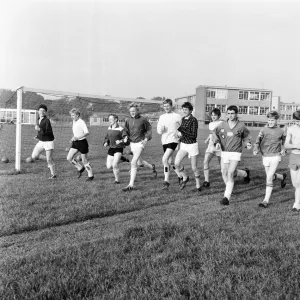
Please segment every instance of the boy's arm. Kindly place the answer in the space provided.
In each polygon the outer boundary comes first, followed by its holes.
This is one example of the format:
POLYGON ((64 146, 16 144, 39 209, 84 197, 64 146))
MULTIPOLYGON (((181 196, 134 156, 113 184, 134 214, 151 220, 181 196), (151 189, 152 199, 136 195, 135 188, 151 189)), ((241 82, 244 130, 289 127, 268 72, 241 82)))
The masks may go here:
POLYGON ((104 139, 104 143, 103 144, 105 147, 109 145, 110 143, 108 135, 108 133, 107 133, 104 139))
POLYGON ((259 153, 260 151, 260 145, 262 140, 264 136, 263 129, 261 129, 255 141, 254 146, 253 154, 255 155, 259 153))
POLYGON ((293 150, 291 149, 300 149, 300 144, 292 144, 291 141, 292 136, 290 132, 289 133, 289 129, 288 127, 285 143, 284 145, 285 149, 293 150))
POLYGON ((243 132, 243 136, 242 136, 244 144, 246 144, 247 149, 251 149, 252 148, 251 137, 250 132, 246 126, 245 125, 243 132))
POLYGON ((194 119, 191 124, 191 128, 190 129, 182 127, 181 125, 177 130, 182 133, 186 136, 192 138, 197 138, 198 125, 198 121, 195 119, 194 119))
POLYGON ((164 127, 161 122, 161 118, 160 116, 157 126, 157 132, 158 134, 162 134, 164 130, 164 127))
POLYGON ((144 124, 146 132, 145 135, 145 139, 147 139, 147 141, 151 140, 152 138, 152 127, 150 123, 146 118, 144 124))

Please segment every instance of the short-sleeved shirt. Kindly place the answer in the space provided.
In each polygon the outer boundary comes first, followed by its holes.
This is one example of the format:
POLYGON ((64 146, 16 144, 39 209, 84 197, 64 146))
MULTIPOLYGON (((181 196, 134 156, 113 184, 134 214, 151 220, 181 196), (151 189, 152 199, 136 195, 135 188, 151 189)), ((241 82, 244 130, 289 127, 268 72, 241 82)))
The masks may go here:
MULTIPOLYGON (((77 121, 73 120, 73 127, 72 125, 73 135, 76 137, 82 136, 84 134, 89 133, 87 126, 85 122, 85 121, 80 118, 77 121)), ((81 140, 85 139, 85 137, 84 137, 82 138, 78 139, 81 140)))

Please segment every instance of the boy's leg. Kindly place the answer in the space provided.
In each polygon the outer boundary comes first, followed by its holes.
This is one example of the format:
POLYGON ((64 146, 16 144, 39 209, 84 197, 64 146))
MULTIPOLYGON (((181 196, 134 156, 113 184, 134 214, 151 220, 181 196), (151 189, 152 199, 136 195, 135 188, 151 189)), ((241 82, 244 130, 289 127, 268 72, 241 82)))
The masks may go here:
POLYGON ((118 183, 119 183, 119 171, 120 173, 119 167, 119 163, 121 159, 122 155, 122 153, 118 152, 114 154, 112 168, 113 166, 113 171, 115 178, 115 182, 118 183))
POLYGON ((114 158, 115 157, 111 155, 107 155, 107 159, 106 164, 107 169, 111 169, 113 165, 114 158))
POLYGON ((173 150, 169 148, 167 148, 162 158, 162 161, 164 169, 164 182, 165 182, 169 183, 170 171, 170 159, 172 159, 173 150))
POLYGON ((208 187, 210 186, 209 173, 209 166, 210 162, 214 155, 214 154, 207 152, 206 151, 203 164, 204 168, 204 182, 201 187, 208 187))
POLYGON ((49 178, 55 178, 56 176, 55 170, 55 166, 53 158, 53 151, 55 150, 51 149, 46 151, 46 157, 48 165, 48 169, 49 168, 51 173, 51 177, 49 178))
POLYGON ((40 147, 40 143, 37 143, 33 150, 32 154, 31 156, 33 160, 36 160, 44 150, 44 149, 41 145, 40 147))
POLYGON ((224 194, 224 198, 227 198, 228 202, 230 200, 232 192, 234 185, 234 174, 236 169, 239 162, 240 161, 234 160, 230 160, 228 166, 227 173, 227 177, 226 188, 224 194))
POLYGON ((88 157, 86 152, 85 154, 81 154, 83 164, 84 164, 85 169, 86 169, 88 174, 88 178, 87 181, 90 181, 94 179, 93 171, 91 166, 89 162, 88 161, 88 157))
POLYGON ((299 169, 296 171, 291 169, 290 171, 293 187, 294 185, 295 191, 295 201, 293 207, 294 210, 300 211, 300 169, 299 169))
POLYGON ((199 170, 197 166, 198 162, 198 156, 200 155, 194 155, 196 156, 191 156, 191 163, 192 171, 194 172, 196 184, 196 188, 200 191, 200 174, 199 170))
POLYGON ((184 167, 182 166, 181 165, 182 160, 188 155, 188 152, 184 150, 180 149, 177 153, 176 157, 175 158, 174 167, 175 165, 175 171, 178 177, 183 179, 183 181, 186 181, 188 176, 187 175, 185 171, 184 172, 184 167))

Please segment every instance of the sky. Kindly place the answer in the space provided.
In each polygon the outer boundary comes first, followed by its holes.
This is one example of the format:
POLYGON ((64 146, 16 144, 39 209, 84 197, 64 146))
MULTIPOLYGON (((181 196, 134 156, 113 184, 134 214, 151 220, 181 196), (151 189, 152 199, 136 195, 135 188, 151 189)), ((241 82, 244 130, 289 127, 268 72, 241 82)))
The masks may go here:
POLYGON ((300 72, 300 1, 273 1, 267 0, 255 1, 209 0, 138 0, 134 1, 124 0, 58 0, 0 0, 0 88, 15 89, 20 86, 85 94, 151 98, 157 96, 174 98, 195 93, 195 88, 200 85, 210 85, 251 88, 270 89, 275 96, 280 96, 282 101, 300 103, 297 91, 300 72))

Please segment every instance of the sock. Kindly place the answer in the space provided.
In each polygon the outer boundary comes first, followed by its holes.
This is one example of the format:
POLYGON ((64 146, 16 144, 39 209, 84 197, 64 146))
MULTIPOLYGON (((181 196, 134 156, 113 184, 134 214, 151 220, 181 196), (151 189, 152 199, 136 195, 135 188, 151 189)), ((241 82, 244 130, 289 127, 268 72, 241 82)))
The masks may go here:
POLYGON ((209 168, 205 168, 207 169, 204 169, 204 178, 205 176, 204 180, 207 182, 209 182, 209 168))
POLYGON ((42 155, 41 153, 38 157, 39 160, 43 160, 46 161, 47 160, 46 156, 42 155))
POLYGON ((237 176, 240 177, 246 177, 247 175, 246 171, 237 169, 237 176))
POLYGON ((273 188, 273 184, 267 183, 266 186, 266 192, 265 196, 264 201, 265 202, 269 203, 269 199, 270 199, 273 188))
POLYGON ((197 189, 200 188, 200 175, 195 175, 196 187, 197 189))
POLYGON ((225 194, 224 192, 224 197, 225 197, 229 200, 230 200, 232 192, 234 185, 234 181, 227 181, 226 185, 225 194))
POLYGON ((119 168, 113 168, 113 172, 115 177, 115 181, 119 181, 119 172, 120 172, 119 168))
POLYGON ((137 168, 135 167, 133 168, 131 168, 130 177, 130 181, 129 186, 134 186, 134 182, 136 178, 137 170, 137 168))
POLYGON ((48 165, 49 168, 52 176, 55 176, 55 164, 51 164, 53 165, 48 165))
POLYGON ((281 174, 275 173, 274 175, 274 179, 273 180, 279 179, 277 180, 283 180, 283 175, 281 174))
POLYGON ((184 181, 187 179, 187 175, 185 171, 183 165, 180 171, 179 169, 179 172, 180 176, 178 177, 182 177, 184 181))
POLYGON ((143 165, 146 167, 151 169, 151 171, 153 167, 151 166, 153 165, 143 160, 143 165))
POLYGON ((295 201, 293 207, 293 208, 300 209, 300 187, 299 187, 295 189, 295 201))
POLYGON ((169 165, 164 165, 164 177, 165 175, 164 181, 169 182, 170 173, 169 170, 169 165))
POLYGON ((71 163, 76 167, 79 172, 82 168, 82 166, 79 162, 78 163, 76 159, 73 159, 71 163))
POLYGON ((91 167, 89 163, 88 163, 84 165, 86 166, 85 167, 88 173, 88 177, 93 177, 93 172, 91 167))

